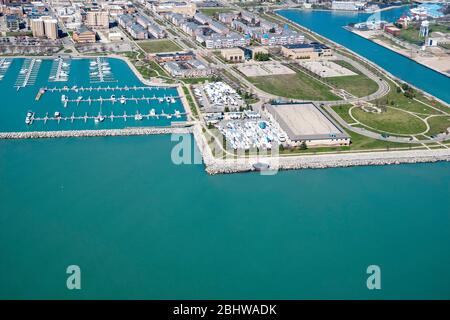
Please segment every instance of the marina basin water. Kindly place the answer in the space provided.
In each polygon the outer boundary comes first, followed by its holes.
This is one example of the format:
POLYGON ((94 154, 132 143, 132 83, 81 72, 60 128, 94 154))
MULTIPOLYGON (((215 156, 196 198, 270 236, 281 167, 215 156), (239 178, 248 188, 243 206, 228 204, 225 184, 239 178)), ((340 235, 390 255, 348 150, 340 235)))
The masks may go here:
POLYGON ((165 117, 136 120, 132 117, 126 120, 118 119, 112 121, 108 118, 97 124, 92 118, 85 121, 81 119, 75 120, 62 120, 58 121, 48 120, 44 125, 44 121, 36 121, 29 125, 25 124, 26 115, 28 111, 34 112, 36 117, 54 116, 55 112, 60 112, 61 117, 83 116, 87 113, 91 117, 97 116, 101 112, 106 117, 110 116, 112 111, 115 115, 123 115, 125 110, 127 115, 134 115, 138 112, 142 114, 149 114, 151 109, 155 109, 155 114, 174 114, 176 110, 184 114, 184 108, 180 100, 176 98, 175 103, 169 103, 165 101, 161 103, 157 100, 143 101, 128 101, 125 105, 118 102, 104 101, 101 106, 99 102, 94 102, 90 105, 86 102, 69 102, 65 108, 60 96, 65 95, 68 99, 75 100, 81 96, 85 99, 111 98, 114 94, 117 100, 122 96, 140 98, 144 95, 146 97, 175 97, 179 95, 175 88, 156 87, 148 90, 73 92, 53 92, 47 91, 38 101, 34 100, 40 88, 45 87, 52 88, 56 87, 61 88, 65 86, 70 88, 74 86, 83 87, 123 87, 144 86, 123 60, 111 58, 104 58, 108 61, 115 80, 111 82, 93 82, 90 76, 90 59, 70 59, 70 70, 68 82, 55 82, 49 81, 53 59, 43 59, 34 84, 16 90, 16 81, 24 61, 22 58, 15 58, 4 77, 0 82, 0 92, 2 96, 0 123, 0 132, 67 130, 114 129, 129 127, 154 126, 167 126, 174 121, 183 121, 187 119, 184 115, 177 119, 174 115, 170 120, 165 117))

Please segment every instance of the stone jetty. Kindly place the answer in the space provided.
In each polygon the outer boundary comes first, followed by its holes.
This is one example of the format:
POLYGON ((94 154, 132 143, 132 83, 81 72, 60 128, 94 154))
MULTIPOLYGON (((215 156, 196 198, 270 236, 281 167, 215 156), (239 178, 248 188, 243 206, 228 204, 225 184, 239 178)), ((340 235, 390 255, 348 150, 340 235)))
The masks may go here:
POLYGON ((186 127, 142 127, 118 129, 88 130, 78 130, 56 131, 45 131, 23 132, 6 132, 0 133, 0 139, 27 139, 50 138, 86 137, 115 136, 130 136, 145 135, 168 134, 188 134, 192 132, 192 128, 188 126, 186 127))

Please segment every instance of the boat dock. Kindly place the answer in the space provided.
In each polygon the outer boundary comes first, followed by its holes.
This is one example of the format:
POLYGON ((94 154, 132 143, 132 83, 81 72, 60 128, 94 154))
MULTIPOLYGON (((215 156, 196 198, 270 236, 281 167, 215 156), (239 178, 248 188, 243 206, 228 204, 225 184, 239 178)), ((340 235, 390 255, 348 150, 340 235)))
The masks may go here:
POLYGON ((28 85, 32 85, 35 83, 38 73, 42 60, 40 59, 36 59, 32 58, 34 59, 25 59, 16 82, 16 86, 17 90, 28 85))
POLYGON ((96 122, 102 122, 106 119, 108 119, 112 122, 116 119, 121 119, 125 121, 129 119, 133 119, 139 121, 145 119, 157 119, 164 118, 168 119, 175 118, 180 118, 187 115, 185 112, 180 112, 175 109, 175 113, 168 114, 163 111, 159 114, 155 113, 154 108, 147 113, 148 114, 143 114, 138 111, 134 114, 128 114, 124 110, 123 114, 117 115, 112 112, 110 115, 104 115, 99 112, 97 116, 90 115, 86 112, 83 116, 77 116, 73 113, 69 116, 63 116, 58 113, 53 116, 49 116, 48 111, 44 117, 36 117, 34 113, 29 117, 30 121, 29 125, 30 125, 37 121, 43 121, 45 125, 49 121, 55 121, 59 123, 62 121, 69 121, 72 123, 76 120, 80 120, 85 122, 85 123, 89 120, 93 120, 96 122))
POLYGON ((90 62, 90 69, 89 67, 90 72, 89 74, 91 82, 118 82, 114 78, 113 74, 112 74, 110 65, 107 59, 105 59, 101 57, 97 57, 96 59, 92 59, 90 62))
POLYGON ((49 78, 49 81, 54 82, 61 82, 68 81, 70 66, 70 61, 66 59, 60 58, 58 58, 53 61, 49 78))
POLYGON ((8 58, 3 58, 1 59, 0 60, 0 80, 2 80, 12 62, 12 59, 8 58))
POLYGON ((90 105, 93 103, 98 103, 103 104, 103 102, 110 102, 113 104, 117 103, 124 104, 130 101, 134 101, 137 105, 141 101, 146 101, 149 105, 150 101, 156 100, 160 103, 166 102, 167 103, 175 103, 177 99, 180 99, 180 96, 168 96, 164 95, 163 97, 158 97, 154 95, 150 97, 149 96, 135 97, 134 96, 130 97, 126 97, 122 96, 118 98, 113 96, 106 98, 101 97, 97 98, 91 98, 90 96, 87 98, 79 97, 76 99, 70 99, 62 94, 61 101, 66 108, 69 103, 75 103, 78 105, 81 103, 87 103, 90 105))
POLYGON ((103 86, 92 87, 94 86, 86 87, 81 87, 75 86, 71 87, 65 86, 63 87, 53 87, 51 88, 47 87, 41 88, 46 91, 51 92, 90 92, 113 91, 123 91, 156 90, 156 91, 163 90, 172 89, 170 88, 161 87, 141 86, 125 86, 121 87, 117 86, 103 86))

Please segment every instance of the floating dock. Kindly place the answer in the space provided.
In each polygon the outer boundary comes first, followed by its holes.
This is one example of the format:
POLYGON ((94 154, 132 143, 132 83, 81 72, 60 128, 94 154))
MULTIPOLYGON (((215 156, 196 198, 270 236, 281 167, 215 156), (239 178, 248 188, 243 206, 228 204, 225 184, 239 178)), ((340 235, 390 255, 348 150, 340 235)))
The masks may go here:
POLYGON ((89 73, 90 79, 92 83, 99 82, 118 82, 114 78, 110 65, 107 59, 100 57, 95 58, 97 59, 91 59, 90 64, 89 73))
POLYGON ((0 59, 0 79, 1 81, 4 77, 4 76, 9 68, 12 62, 12 59, 8 58, 4 58, 0 59))
POLYGON ((63 82, 68 81, 69 74, 70 70, 70 60, 68 59, 58 58, 54 60, 52 65, 50 74, 49 79, 50 82, 63 82))
POLYGON ((61 101, 66 108, 69 103, 75 103, 78 105, 81 103, 87 103, 90 105, 93 103, 98 103, 103 104, 103 102, 110 102, 113 104, 117 103, 121 104, 125 104, 130 101, 134 101, 137 105, 140 101, 145 101, 149 104, 152 101, 156 100, 160 103, 166 102, 167 103, 174 103, 181 98, 178 96, 168 96, 164 95, 163 97, 158 97, 154 95, 150 97, 149 96, 135 97, 134 96, 130 97, 126 97, 122 96, 118 98, 113 96, 108 98, 98 97, 100 98, 92 98, 89 96, 88 98, 84 98, 81 96, 76 99, 70 99, 62 94, 61 101))
POLYGON ((33 85, 35 83, 39 70, 42 60, 40 59, 36 59, 32 58, 34 59, 25 59, 16 81, 16 85, 15 85, 17 89, 18 90, 29 85, 33 85))
POLYGON ((50 92, 90 92, 113 91, 123 91, 154 90, 158 91, 163 90, 174 89, 172 88, 161 87, 141 86, 125 86, 121 87, 117 86, 100 86, 92 87, 94 86, 84 87, 73 86, 71 87, 65 86, 63 87, 44 87, 40 89, 50 92))
POLYGON ((169 119, 176 118, 178 119, 182 117, 187 115, 187 113, 175 110, 175 113, 165 113, 163 110, 160 114, 156 114, 154 108, 147 113, 148 114, 143 114, 138 111, 134 114, 128 114, 124 110, 123 114, 117 115, 112 112, 108 115, 101 114, 100 112, 96 115, 90 115, 87 113, 81 116, 79 114, 78 116, 73 113, 69 116, 63 116, 60 114, 52 116, 49 116, 48 111, 44 117, 37 117, 34 112, 29 118, 30 122, 29 125, 30 125, 37 121, 41 121, 45 124, 49 121, 55 121, 59 123, 62 121, 69 121, 72 123, 76 120, 80 120, 86 123, 89 120, 93 120, 96 122, 102 122, 108 118, 112 123, 116 119, 121 119, 125 121, 128 119, 133 119, 139 121, 145 119, 157 119, 164 118, 169 119))

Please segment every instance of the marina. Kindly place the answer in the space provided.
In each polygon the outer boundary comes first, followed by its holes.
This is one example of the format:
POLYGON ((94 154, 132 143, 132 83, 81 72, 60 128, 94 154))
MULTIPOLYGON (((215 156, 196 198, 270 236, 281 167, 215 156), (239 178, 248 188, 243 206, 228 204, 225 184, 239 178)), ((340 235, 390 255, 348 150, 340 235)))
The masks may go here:
POLYGON ((95 87, 91 86, 87 87, 82 87, 74 86, 70 87, 66 86, 62 87, 43 87, 44 90, 50 92, 89 92, 112 91, 135 91, 142 90, 140 91, 149 90, 155 90, 157 91, 170 89, 171 88, 163 87, 137 86, 135 85, 133 86, 114 86, 116 87, 108 86, 104 87, 100 86, 95 87))
POLYGON ((134 114, 128 114, 125 110, 122 115, 115 114, 112 112, 108 115, 102 114, 101 111, 96 115, 90 115, 86 112, 83 116, 77 115, 73 112, 70 116, 64 116, 57 110, 52 116, 47 111, 44 117, 38 117, 33 111, 28 111, 24 122, 28 125, 32 125, 34 122, 41 121, 45 124, 49 121, 55 121, 59 123, 63 121, 69 121, 73 123, 80 120, 86 122, 93 119, 95 123, 102 122, 109 119, 112 123, 116 119, 120 119, 126 121, 129 119, 133 119, 137 121, 153 118, 157 119, 162 118, 170 119, 174 118, 179 119, 187 114, 181 112, 177 110, 173 113, 165 113, 163 109, 162 112, 158 114, 156 113, 155 109, 151 109, 148 113, 144 114, 138 111, 134 114))
POLYGON ((70 59, 58 58, 54 60, 53 61, 50 73, 49 80, 51 82, 64 82, 68 81, 70 69, 70 59))
POLYGON ((158 97, 156 95, 150 96, 152 97, 146 96, 136 97, 132 96, 130 97, 126 97, 122 94, 119 98, 114 95, 109 96, 111 97, 105 98, 101 97, 97 98, 91 98, 90 96, 86 98, 80 96, 75 99, 70 99, 65 95, 61 95, 61 101, 66 108, 69 103, 75 103, 78 105, 81 103, 87 103, 90 105, 93 103, 98 103, 103 104, 103 102, 109 102, 113 104, 117 103, 121 104, 125 104, 129 101, 133 101, 137 104, 141 101, 147 102, 148 104, 152 101, 157 101, 160 103, 175 103, 177 99, 181 98, 178 96, 166 96, 166 95, 158 97))
POLYGON ((42 60, 33 58, 31 59, 26 59, 24 60, 18 76, 16 82, 15 86, 17 90, 24 87, 35 84, 42 60))
POLYGON ((4 58, 0 59, 0 80, 3 80, 4 76, 8 70, 11 64, 12 60, 12 59, 7 58, 4 58))
POLYGON ((161 87, 144 85, 132 72, 124 62, 118 59, 102 58, 121 79, 115 84, 91 84, 89 74, 91 59, 67 59, 39 59, 18 58, 12 59, 9 66, 6 60, 0 60, 4 66, 8 66, 8 77, 0 82, 0 89, 4 97, 2 104, 2 117, 0 117, 0 132, 29 132, 53 131, 112 130, 118 130, 129 127, 170 127, 175 123, 182 123, 188 119, 181 99, 180 92, 176 87, 165 86, 161 87), (63 82, 66 75, 62 72, 67 72, 67 80, 63 82), (39 75, 36 74, 39 66, 39 75), (17 91, 18 86, 21 90, 17 91))
POLYGON ((100 57, 95 58, 97 59, 92 59, 90 62, 89 74, 91 83, 104 82, 118 82, 115 79, 111 70, 111 67, 107 59, 100 57))

